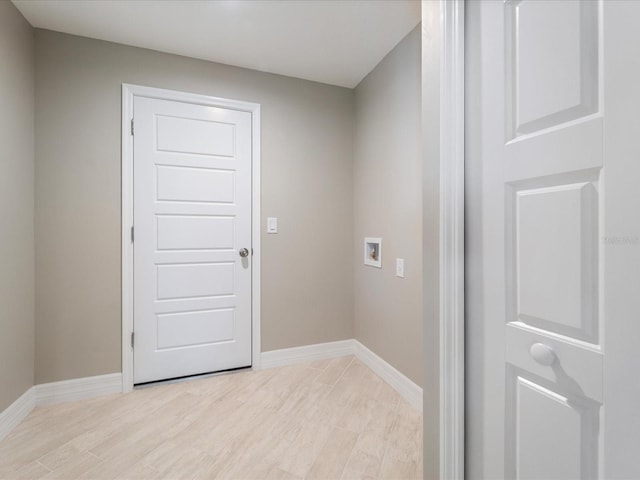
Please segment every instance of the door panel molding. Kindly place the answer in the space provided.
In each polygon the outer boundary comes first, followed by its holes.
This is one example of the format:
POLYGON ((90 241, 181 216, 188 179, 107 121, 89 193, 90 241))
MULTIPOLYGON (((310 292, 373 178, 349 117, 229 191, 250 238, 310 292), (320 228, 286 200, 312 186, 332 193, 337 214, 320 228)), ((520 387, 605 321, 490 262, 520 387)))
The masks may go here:
POLYGON ((505 478, 531 478, 531 473, 542 464, 547 467, 546 478, 584 478, 594 479, 598 477, 598 447, 596 439, 599 426, 599 403, 583 397, 580 393, 563 388, 553 381, 546 381, 509 365, 506 372, 507 382, 507 395, 511 400, 506 402, 507 406, 506 416, 510 419, 506 433, 505 452, 505 478), (522 410, 529 408, 534 411, 536 403, 544 403, 552 406, 549 417, 539 418, 532 415, 528 417, 522 410), (568 454, 560 466, 554 460, 554 451, 571 444, 568 454), (531 439, 537 437, 526 430, 537 432, 542 441, 531 443, 531 439), (531 456, 526 453, 534 452, 531 456))
POLYGON ((260 366, 260 280, 261 276, 260 217, 260 104, 196 94, 127 84, 122 84, 122 150, 121 154, 122 170, 122 239, 122 391, 127 392, 133 389, 133 350, 132 346, 134 285, 133 268, 133 212, 134 194, 133 171, 133 135, 134 131, 133 114, 134 97, 142 97, 217 107, 251 113, 251 185, 252 191, 251 210, 251 237, 253 252, 251 284, 252 296, 251 302, 252 318, 252 367, 257 370, 260 366))

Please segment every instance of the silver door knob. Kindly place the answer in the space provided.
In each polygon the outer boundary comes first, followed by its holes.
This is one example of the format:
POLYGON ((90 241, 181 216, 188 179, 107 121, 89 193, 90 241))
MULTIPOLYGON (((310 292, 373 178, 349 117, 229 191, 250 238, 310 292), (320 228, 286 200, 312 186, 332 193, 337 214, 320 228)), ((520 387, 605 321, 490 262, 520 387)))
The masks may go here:
POLYGON ((246 258, 249 254, 249 252, 247 248, 243 248, 239 250, 239 255, 244 258, 245 256, 246 258))

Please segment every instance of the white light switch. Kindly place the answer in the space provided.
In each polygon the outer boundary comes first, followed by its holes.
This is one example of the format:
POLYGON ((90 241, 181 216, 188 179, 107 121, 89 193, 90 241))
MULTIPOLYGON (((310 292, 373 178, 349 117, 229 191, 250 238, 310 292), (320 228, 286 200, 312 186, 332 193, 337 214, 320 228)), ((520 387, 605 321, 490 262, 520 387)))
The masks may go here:
POLYGON ((398 258, 396 260, 396 276, 402 278, 404 278, 404 259, 398 258))
POLYGON ((277 217, 268 217, 267 220, 267 233, 271 233, 273 234, 277 233, 278 228, 277 225, 277 217))

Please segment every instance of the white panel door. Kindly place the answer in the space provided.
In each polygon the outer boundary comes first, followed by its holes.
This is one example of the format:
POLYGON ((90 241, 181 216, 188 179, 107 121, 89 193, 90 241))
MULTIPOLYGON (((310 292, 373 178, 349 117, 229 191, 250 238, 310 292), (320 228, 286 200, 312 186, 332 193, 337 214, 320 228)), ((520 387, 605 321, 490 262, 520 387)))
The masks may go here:
POLYGON ((251 113, 222 108, 135 96, 134 104, 135 133, 134 138, 134 325, 135 338, 134 357, 134 384, 223 370, 251 365, 251 113), (249 254, 243 258, 240 251, 246 248, 249 254))
MULTIPOLYGON (((640 453, 640 429, 633 436, 623 434, 619 424, 607 422, 619 414, 634 425, 639 426, 637 409, 625 408, 615 390, 639 399, 640 355, 628 350, 626 360, 612 352, 627 346, 617 333, 625 331, 639 339, 640 259, 638 253, 640 218, 637 211, 624 217, 620 207, 638 195, 640 157, 614 155, 606 122, 620 120, 608 107, 628 100, 626 91, 608 87, 605 82, 633 74, 637 82, 640 72, 637 57, 628 54, 629 66, 614 73, 603 61, 610 56, 624 57, 625 43, 640 44, 638 3, 559 0, 510 0, 467 2, 467 286, 467 341, 466 458, 468 478, 551 479, 610 478, 616 467, 608 451, 640 453), (611 279, 622 276, 637 286, 634 294, 616 297, 618 315, 611 315, 609 299, 616 295, 611 279), (637 24, 620 33, 622 26, 602 21, 608 13, 630 8, 637 24), (625 260, 614 262, 606 240, 615 234, 630 239, 625 260), (623 386, 613 384, 614 369, 627 373, 623 386), (608 201, 614 191, 627 200, 608 201), (621 170, 635 180, 623 184, 621 170), (607 227, 612 218, 618 221, 615 232, 607 227)), ((640 461, 623 471, 623 478, 640 478, 640 461)), ((640 135, 638 121, 628 117, 636 125, 635 138, 628 136, 624 141, 637 146, 640 135)), ((638 114, 640 102, 628 105, 638 114)))

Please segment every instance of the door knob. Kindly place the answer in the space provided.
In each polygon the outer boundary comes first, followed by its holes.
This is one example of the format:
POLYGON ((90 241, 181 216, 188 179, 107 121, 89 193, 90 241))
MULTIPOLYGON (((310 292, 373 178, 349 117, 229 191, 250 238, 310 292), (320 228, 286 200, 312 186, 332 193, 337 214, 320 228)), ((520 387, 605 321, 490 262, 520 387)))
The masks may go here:
POLYGON ((243 248, 239 250, 239 253, 240 257, 247 257, 249 254, 249 252, 247 248, 243 248))
POLYGON ((534 360, 538 363, 542 365, 549 366, 553 364, 556 360, 556 355, 552 348, 546 344, 540 343, 534 343, 530 348, 530 353, 534 360))

